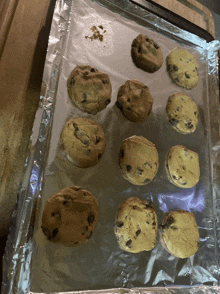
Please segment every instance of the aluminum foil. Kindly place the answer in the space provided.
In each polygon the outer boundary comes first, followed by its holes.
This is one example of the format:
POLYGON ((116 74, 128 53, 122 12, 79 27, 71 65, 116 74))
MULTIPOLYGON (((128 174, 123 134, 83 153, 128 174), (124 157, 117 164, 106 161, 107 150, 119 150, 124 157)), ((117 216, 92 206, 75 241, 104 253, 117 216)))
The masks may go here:
POLYGON ((209 43, 161 19, 126 0, 117 1, 113 0, 106 1, 76 0, 70 1, 58 0, 55 9, 49 41, 44 73, 41 99, 34 126, 31 141, 31 152, 24 181, 19 194, 19 200, 14 215, 4 262, 8 270, 3 279, 3 293, 35 293, 76 291, 71 293, 206 293, 220 293, 220 212, 219 177, 220 161, 218 59, 219 41, 209 43), (133 254, 120 250, 113 232, 114 220, 118 205, 124 200, 134 196, 153 201, 160 224, 165 212, 179 208, 193 212, 199 227, 201 246, 195 255, 187 259, 179 259, 172 256, 163 249, 159 242, 152 251, 133 254), (97 197, 99 205, 99 221, 93 236, 86 245, 76 248, 67 247, 47 241, 40 228, 42 214, 45 202, 52 194, 65 187, 73 185, 81 186, 90 191, 97 197), (166 71, 165 62, 160 70, 153 74, 144 73, 134 65, 131 59, 130 50, 132 41, 140 33, 145 34, 160 44, 164 58, 176 47, 187 49, 196 56, 199 67, 199 82, 196 88, 191 90, 183 89, 173 84, 166 71), (88 117, 100 123, 106 135, 107 146, 100 162, 92 168, 82 169, 76 167, 66 160, 60 147, 60 134, 65 123, 69 118, 78 116, 88 117), (73 68, 79 64, 88 64, 109 75, 113 89, 111 102, 106 109, 94 116, 83 113, 73 106, 67 94, 66 81, 73 68), (135 186, 124 180, 118 166, 118 152, 123 140, 132 135, 142 135, 154 143, 158 149, 160 168, 154 180, 147 186, 135 186), (166 153, 170 147, 179 143, 199 153, 201 170, 201 178, 196 187, 189 189, 175 188, 167 179, 163 168, 166 153), (154 99, 152 112, 144 123, 134 123, 127 120, 115 106, 118 88, 127 80, 136 78, 148 86, 154 99), (194 99, 199 109, 200 119, 196 133, 185 136, 179 134, 166 123, 165 108, 168 97, 176 91, 185 93, 194 99), (103 38, 93 39, 92 26, 96 26, 103 38))

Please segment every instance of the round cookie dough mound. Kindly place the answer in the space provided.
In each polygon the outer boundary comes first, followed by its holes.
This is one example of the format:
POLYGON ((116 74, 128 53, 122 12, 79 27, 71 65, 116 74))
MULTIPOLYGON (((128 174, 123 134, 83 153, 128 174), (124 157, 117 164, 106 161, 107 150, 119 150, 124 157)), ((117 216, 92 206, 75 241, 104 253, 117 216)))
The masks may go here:
POLYGON ((195 218, 194 214, 184 210, 177 210, 165 214, 165 217, 163 221, 162 225, 161 241, 164 248, 175 257, 183 258, 187 258, 195 254, 199 248, 200 244, 200 239, 198 227, 195 218))
POLYGON ((61 137, 62 146, 66 154, 68 159, 76 166, 85 168, 93 166, 97 164, 101 158, 104 152, 106 144, 104 133, 100 125, 96 122, 90 119, 81 117, 77 117, 69 120, 65 125, 62 132, 61 137))
POLYGON ((119 208, 116 216, 115 229, 114 229, 116 236, 118 242, 121 249, 129 252, 136 253, 143 251, 150 251, 155 247, 156 243, 156 238, 158 229, 158 225, 157 216, 154 210, 150 201, 142 201, 141 199, 134 197, 129 198, 122 203, 119 208))
POLYGON ((62 243, 67 245, 78 246, 83 244, 88 241, 91 237, 94 230, 95 230, 98 219, 98 206, 97 201, 94 195, 88 191, 84 189, 76 186, 65 188, 56 193, 48 199, 45 205, 42 217, 42 226, 41 226, 43 233, 47 236, 48 240, 58 243, 62 243))
POLYGON ((155 72, 162 66, 164 58, 159 45, 151 39, 150 39, 146 36, 139 34, 133 41, 132 43, 131 52, 132 59, 136 66, 145 71, 150 73, 154 73, 155 72))
POLYGON ((198 124, 198 110, 196 105, 194 101, 188 96, 184 94, 180 93, 176 93, 169 97, 166 108, 167 118, 169 122, 172 126, 174 129, 183 134, 193 133, 195 131, 198 124))
POLYGON ((150 92, 148 87, 142 83, 136 80, 127 80, 126 83, 119 88, 117 99, 116 106, 121 110, 125 117, 131 121, 136 122, 141 122, 145 120, 150 113, 152 108, 153 100, 153 98, 150 92))
POLYGON ((174 146, 169 150, 167 154, 165 163, 167 175, 171 183, 178 187, 185 188, 191 188, 195 186, 198 182, 200 177, 199 157, 197 153, 186 148, 186 147, 179 145, 175 145, 177 146, 174 146))
POLYGON ((198 69, 198 65, 196 60, 192 54, 189 51, 181 49, 176 49, 170 53, 166 58, 167 70, 172 80, 178 85, 184 88, 189 89, 196 87, 199 79, 197 69, 198 69))
POLYGON ((68 94, 74 105, 82 111, 94 115, 105 108, 111 102, 111 98, 112 86, 108 75, 88 65, 84 66, 77 65, 71 73, 68 79, 67 84, 68 94))
POLYGON ((159 162, 158 153, 156 148, 154 144, 145 138, 141 136, 135 136, 135 135, 125 139, 120 149, 119 156, 119 164, 122 171, 123 177, 130 182, 135 185, 145 185, 151 182, 154 178, 158 170, 159 166, 159 162))

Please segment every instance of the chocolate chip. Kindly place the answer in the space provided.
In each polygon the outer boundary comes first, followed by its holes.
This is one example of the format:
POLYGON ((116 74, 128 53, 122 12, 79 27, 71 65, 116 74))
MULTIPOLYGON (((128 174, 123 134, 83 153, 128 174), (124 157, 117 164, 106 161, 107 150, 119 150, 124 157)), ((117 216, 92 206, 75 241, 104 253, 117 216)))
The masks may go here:
POLYGON ((126 168, 128 172, 130 172, 132 168, 132 166, 130 165, 126 165, 126 168))
POLYGON ((145 185, 146 184, 150 183, 151 180, 147 178, 147 179, 144 180, 145 185))
POLYGON ((135 205, 134 204, 133 209, 136 209, 138 207, 135 205))
POLYGON ((127 247, 131 248, 132 239, 131 241, 131 239, 127 241, 126 244, 127 247))
POLYGON ((173 118, 169 120, 169 122, 172 126, 176 126, 179 122, 179 121, 173 118))
POLYGON ((93 68, 89 71, 94 72, 95 72, 95 69, 93 68))
POLYGON ((131 111, 132 110, 131 107, 126 107, 128 108, 126 109, 131 111))
POLYGON ((63 200, 63 205, 65 206, 68 202, 66 199, 64 202, 63 200))
POLYGON ((130 102, 130 98, 129 99, 128 97, 127 102, 130 102))
POLYGON ((73 127, 75 128, 75 131, 78 131, 79 129, 77 124, 75 123, 73 123, 73 127))
POLYGON ((179 107, 178 106, 176 110, 179 111, 179 107))
POLYGON ((159 49, 160 48, 158 44, 154 42, 154 45, 155 49, 159 49))
POLYGON ((83 73, 84 76, 88 76, 89 72, 88 73, 87 71, 83 73))
POLYGON ((117 227, 119 228, 123 227, 124 223, 125 222, 119 221, 117 221, 116 224, 117 227))
POLYGON ((138 51, 139 54, 141 52, 141 48, 139 46, 138 51))
POLYGON ((75 83, 75 79, 72 77, 70 81, 70 85, 73 86, 75 83))
POLYGON ((149 39, 149 38, 145 38, 145 39, 148 43, 149 39))
POLYGON ((98 136, 96 136, 96 143, 97 145, 100 141, 102 139, 98 136))
POLYGON ((75 245, 79 244, 79 242, 74 242, 75 245))
POLYGON ((178 83, 180 81, 178 80, 180 79, 176 78, 173 80, 176 81, 178 83))
POLYGON ((109 99, 105 101, 106 106, 107 105, 112 101, 109 99))
POLYGON ((83 100, 82 103, 87 102, 88 95, 86 94, 88 93, 83 93, 82 96, 83 100))
POLYGON ((178 67, 175 65, 173 65, 173 69, 174 71, 178 71, 178 67))
POLYGON ((153 222, 152 225, 155 226, 156 226, 156 222, 153 222))
POLYGON ((194 112, 194 115, 197 116, 197 112, 194 112))
POLYGON ((54 211, 51 215, 54 217, 55 215, 54 211))
POLYGON ((116 101, 116 106, 122 111, 123 110, 123 106, 122 105, 119 101, 116 101))
POLYGON ((55 238, 58 233, 58 228, 55 228, 52 233, 52 238, 55 238))
POLYGON ((173 175, 173 179, 176 180, 177 179, 175 175, 173 175))
POLYGON ((148 220, 147 222, 146 220, 146 224, 149 224, 148 220))
POLYGON ((98 160, 100 160, 102 156, 102 154, 100 152, 98 155, 98 160))
POLYGON ((193 128, 193 124, 190 122, 188 122, 184 125, 189 129, 193 128))
POLYGON ((152 167, 152 166, 149 162, 145 162, 144 164, 147 168, 148 165, 151 169, 152 167))
POLYGON ((185 182, 180 185, 186 185, 188 183, 186 182, 185 182))
POLYGON ((89 226, 92 225, 95 220, 95 215, 91 212, 88 217, 87 219, 89 226))
POLYGON ((86 235, 86 238, 89 239, 92 237, 93 232, 91 230, 90 233, 87 237, 86 235))
POLYGON ((170 227, 170 228, 175 231, 177 230, 177 227, 173 226, 170 227))
POLYGON ((173 223, 175 222, 173 217, 171 216, 169 216, 166 220, 166 225, 169 226, 173 223))
POLYGON ((137 230, 135 234, 136 234, 136 237, 138 237, 141 232, 141 229, 137 230))
POLYGON ((188 75, 185 71, 185 77, 188 79, 190 79, 190 75, 188 75))
POLYGON ((138 173, 139 175, 143 175, 141 174, 145 171, 139 167, 137 167, 138 173))

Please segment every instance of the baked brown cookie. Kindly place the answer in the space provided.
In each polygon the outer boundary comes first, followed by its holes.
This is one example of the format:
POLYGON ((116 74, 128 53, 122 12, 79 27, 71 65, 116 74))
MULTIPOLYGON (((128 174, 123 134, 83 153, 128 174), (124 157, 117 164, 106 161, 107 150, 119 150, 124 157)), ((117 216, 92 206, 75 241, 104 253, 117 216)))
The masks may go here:
POLYGON ((116 216, 115 227, 114 231, 118 242, 121 249, 129 252, 136 253, 143 251, 150 251, 155 247, 156 243, 156 238, 158 229, 158 225, 157 216, 150 201, 142 200, 136 197, 131 197, 126 200, 121 204, 119 208, 116 216))
POLYGON ((134 122, 141 122, 145 120, 150 113, 152 108, 153 102, 153 98, 150 92, 148 87, 142 83, 136 80, 128 80, 125 84, 120 87, 118 93, 117 97, 116 106, 119 108, 126 118, 134 122))
POLYGON ((174 129, 183 134, 187 134, 192 133, 196 130, 198 123, 198 110, 196 105, 194 101, 188 96, 184 94, 178 92, 170 96, 168 100, 166 108, 167 118, 169 122, 172 126, 174 129))
POLYGON ((166 57, 167 70, 171 78, 177 85, 187 89, 191 89, 197 86, 198 82, 199 79, 197 69, 198 71, 198 66, 197 62, 195 58, 189 51, 182 49, 175 49, 166 57))
POLYGON ((95 68, 88 65, 77 65, 71 73, 68 79, 67 84, 68 94, 74 105, 82 111, 91 114, 95 115, 106 107, 111 101, 112 86, 108 75, 105 73, 99 71, 95 68))
POLYGON ((175 257, 183 258, 187 258, 195 254, 199 248, 200 244, 200 239, 198 227, 195 218, 194 214, 184 210, 178 210, 166 213, 161 227, 163 231, 160 233, 161 239, 162 244, 165 249, 175 257))
POLYGON ((48 199, 45 205, 42 217, 42 225, 41 227, 44 234, 47 238, 49 240, 56 243, 62 243, 67 245, 78 246, 83 244, 88 241, 91 237, 94 230, 95 230, 98 219, 98 204, 96 198, 93 194, 86 190, 77 186, 65 188, 56 193, 48 199))
POLYGON ((190 188, 194 186, 198 183, 200 176, 199 156, 196 152, 192 151, 181 145, 176 145, 176 146, 171 147, 166 156, 165 165, 165 166, 168 178, 172 184, 173 184, 178 187, 185 188, 190 188))
POLYGON ((140 34, 132 41, 131 53, 132 59, 136 66, 145 71, 150 73, 154 73, 155 72, 162 66, 164 58, 159 45, 151 39, 150 40, 147 36, 140 34))
POLYGON ((135 136, 135 135, 125 139, 120 149, 119 156, 119 164, 122 171, 123 177, 130 182, 135 185, 145 185, 151 182, 154 178, 158 170, 159 164, 158 152, 154 144, 145 138, 141 136, 135 136))
POLYGON ((66 122, 61 135, 61 145, 68 159, 76 166, 85 168, 93 166, 97 164, 101 158, 104 152, 106 144, 105 137, 104 133, 100 125, 96 122, 90 119, 81 117, 76 117, 78 118, 73 118, 66 122))

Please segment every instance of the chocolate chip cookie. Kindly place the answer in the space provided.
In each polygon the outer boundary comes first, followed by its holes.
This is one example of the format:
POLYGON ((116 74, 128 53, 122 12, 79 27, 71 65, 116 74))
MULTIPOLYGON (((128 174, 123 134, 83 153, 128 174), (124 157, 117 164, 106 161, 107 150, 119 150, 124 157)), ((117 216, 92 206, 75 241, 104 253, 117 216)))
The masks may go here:
POLYGON ((191 89, 197 86, 199 78, 197 70, 198 70, 198 66, 197 62, 195 58, 189 51, 181 49, 175 49, 166 57, 167 70, 172 80, 178 85, 182 87, 187 89, 191 89))
POLYGON ((105 137, 104 133, 100 125, 96 122, 90 119, 81 117, 76 117, 78 118, 73 118, 67 121, 62 131, 61 138, 61 145, 69 161, 70 161, 75 165, 79 167, 85 168, 93 166, 97 164, 100 160, 104 152, 106 144, 105 137))
POLYGON ((163 247, 171 254, 176 257, 183 258, 187 258, 195 254, 199 248, 200 244, 200 239, 198 227, 195 218, 194 214, 184 210, 178 210, 166 213, 161 228, 162 230, 160 234, 163 247))
POLYGON ((95 115, 106 107, 111 101, 112 86, 108 75, 105 73, 99 71, 95 68, 88 65, 77 65, 71 73, 68 79, 67 84, 68 94, 74 105, 82 111, 91 114, 95 115))
POLYGON ((150 92, 148 87, 142 83, 136 80, 127 80, 126 83, 119 88, 116 104, 117 107, 119 108, 126 118, 134 122, 141 122, 145 120, 150 113, 152 108, 153 102, 153 98, 150 92))
POLYGON ((145 138, 141 136, 135 136, 135 135, 125 139, 120 149, 119 156, 119 164, 124 178, 130 182, 135 185, 145 185, 150 183, 154 178, 158 170, 159 164, 158 152, 154 144, 145 138))
POLYGON ((131 54, 133 61, 137 67, 147 72, 152 73, 157 72, 155 71, 159 70, 163 63, 164 58, 159 45, 151 39, 144 35, 140 34, 133 40, 131 50, 131 54))
POLYGON ((179 132, 183 134, 187 134, 192 133, 195 131, 198 124, 198 115, 199 113, 196 105, 194 101, 188 96, 184 94, 178 92, 169 97, 166 108, 167 118, 172 127, 179 132))
POLYGON ((195 152, 190 150, 185 147, 180 145, 176 145, 171 148, 168 152, 166 156, 165 165, 167 176, 171 183, 178 187, 185 188, 190 188, 194 186, 198 183, 200 176, 199 155, 195 152))
POLYGON ((96 227, 96 224, 98 220, 98 204, 96 198, 93 194, 86 190, 82 188, 77 186, 68 187, 61 190, 50 197, 47 201, 45 205, 42 217, 42 225, 41 227, 44 234, 47 238, 49 240, 56 243, 62 243, 65 245, 77 246, 81 245, 85 243, 91 238, 92 234, 96 227))
POLYGON ((150 201, 142 200, 133 196, 132 198, 129 198, 122 203, 119 208, 116 216, 115 227, 114 229, 117 240, 121 249, 129 252, 136 253, 143 251, 150 251, 155 247, 156 243, 156 238, 158 229, 158 225, 157 216, 150 201))

